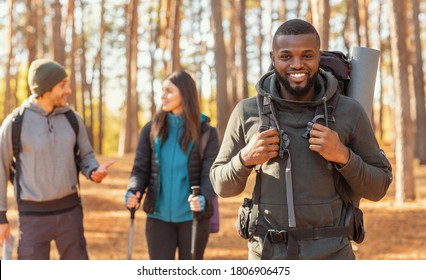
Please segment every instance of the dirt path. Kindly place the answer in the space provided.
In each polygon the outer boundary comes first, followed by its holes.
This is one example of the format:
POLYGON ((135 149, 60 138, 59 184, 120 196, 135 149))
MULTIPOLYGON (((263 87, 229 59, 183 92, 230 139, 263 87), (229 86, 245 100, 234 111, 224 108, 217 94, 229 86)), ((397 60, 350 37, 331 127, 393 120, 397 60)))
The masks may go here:
MULTIPOLYGON (((415 171, 418 201, 400 206, 394 205, 393 200, 395 189, 393 184, 384 200, 377 202, 362 201, 361 206, 365 215, 366 230, 367 234, 364 243, 353 245, 358 259, 426 259, 426 166, 420 167, 416 165, 415 171)), ((124 195, 134 156, 127 156, 123 158, 115 158, 116 162, 111 168, 109 176, 101 185, 93 184, 82 178, 82 196, 84 208, 86 236, 90 258, 100 260, 126 259, 129 224, 129 213, 124 204, 124 195)), ((247 243, 237 235, 233 225, 236 218, 238 208, 244 197, 250 195, 250 186, 244 193, 237 197, 223 199, 219 198, 220 210, 220 232, 211 235, 204 259, 247 259, 247 243)), ((136 212, 133 259, 148 259, 145 236, 145 214, 141 211, 136 212)), ((18 236, 16 223, 17 211, 14 207, 13 190, 9 188, 8 196, 9 204, 8 218, 12 226, 12 233, 18 236)), ((53 246, 51 258, 56 260, 58 257, 53 246)), ((100 158, 100 162, 105 162, 111 158, 100 158)), ((16 248, 13 255, 16 259, 16 248)))

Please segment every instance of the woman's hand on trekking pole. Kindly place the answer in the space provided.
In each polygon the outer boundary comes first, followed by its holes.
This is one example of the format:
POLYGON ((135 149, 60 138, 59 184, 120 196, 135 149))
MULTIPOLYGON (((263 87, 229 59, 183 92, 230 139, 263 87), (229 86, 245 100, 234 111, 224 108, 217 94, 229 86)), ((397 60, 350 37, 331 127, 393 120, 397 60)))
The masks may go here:
POLYGON ((127 201, 126 199, 126 204, 127 208, 131 209, 134 208, 139 208, 139 203, 141 196, 141 194, 138 190, 134 195, 130 190, 128 193, 127 201))
POLYGON ((191 211, 196 212, 200 212, 204 211, 205 205, 205 198, 203 195, 199 195, 195 196, 192 194, 188 197, 188 203, 189 201, 191 211))

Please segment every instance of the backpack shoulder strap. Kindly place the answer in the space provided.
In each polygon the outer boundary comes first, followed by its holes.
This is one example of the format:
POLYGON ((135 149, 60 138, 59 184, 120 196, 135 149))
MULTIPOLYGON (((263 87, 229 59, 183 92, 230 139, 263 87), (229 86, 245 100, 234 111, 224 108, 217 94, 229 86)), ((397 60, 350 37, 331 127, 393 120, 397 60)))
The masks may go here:
POLYGON ((80 186, 79 173, 80 169, 79 164, 80 160, 79 159, 80 151, 78 145, 79 124, 75 113, 71 110, 67 110, 64 114, 66 118, 70 124, 74 132, 76 137, 76 141, 74 145, 74 156, 77 173, 77 180, 78 186, 80 186))
POLYGON ((210 138, 211 131, 211 127, 207 124, 205 124, 207 127, 206 131, 203 133, 202 133, 200 141, 200 160, 202 161, 204 156, 204 152, 206 148, 208 142, 210 138))
POLYGON ((265 96, 258 94, 257 97, 257 104, 259 117, 260 121, 259 132, 261 132, 267 130, 272 127, 276 127, 275 122, 274 124, 273 116, 271 116, 273 113, 270 107, 270 103, 271 103, 270 99, 265 97, 265 96))
POLYGON ((78 136, 79 130, 79 126, 77 118, 75 114, 72 110, 69 110, 64 113, 64 114, 67 119, 72 127, 76 135, 77 136, 78 136))
POLYGON ((11 139, 12 137, 13 158, 13 162, 11 167, 9 177, 9 181, 13 184, 16 180, 16 197, 18 202, 20 202, 20 194, 21 190, 19 182, 20 172, 21 171, 19 154, 22 150, 21 135, 23 120, 24 115, 25 111, 25 107, 18 107, 13 110, 12 115, 13 113, 12 122, 12 132, 11 139))
POLYGON ((22 148, 21 142, 21 138, 22 124, 25 111, 25 107, 18 107, 11 113, 13 114, 12 121, 12 136, 13 154, 15 158, 15 162, 16 161, 20 158, 18 156, 22 148))

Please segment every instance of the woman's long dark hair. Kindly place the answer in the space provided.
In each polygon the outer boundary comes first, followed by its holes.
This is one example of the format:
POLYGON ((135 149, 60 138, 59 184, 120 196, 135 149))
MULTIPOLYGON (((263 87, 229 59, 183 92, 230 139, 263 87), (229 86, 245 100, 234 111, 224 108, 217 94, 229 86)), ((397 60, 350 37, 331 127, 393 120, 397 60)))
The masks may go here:
MULTIPOLYGON (((175 85, 179 90, 182 98, 183 112, 182 114, 184 122, 184 128, 183 133, 179 141, 180 146, 184 152, 188 152, 188 147, 191 141, 195 144, 199 142, 201 132, 200 113, 200 108, 198 94, 195 82, 191 76, 187 72, 180 70, 172 73, 165 78, 175 85)), ((168 118, 168 113, 160 109, 153 118, 152 122, 151 135, 152 139, 159 137, 163 143, 167 138, 169 129, 168 118)))

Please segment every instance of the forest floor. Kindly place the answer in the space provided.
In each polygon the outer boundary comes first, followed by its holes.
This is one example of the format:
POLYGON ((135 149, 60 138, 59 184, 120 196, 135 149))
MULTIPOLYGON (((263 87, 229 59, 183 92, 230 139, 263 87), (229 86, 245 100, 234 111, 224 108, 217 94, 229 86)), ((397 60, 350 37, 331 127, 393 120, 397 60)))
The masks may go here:
MULTIPOLYGON (((378 202, 361 201, 361 207, 364 213, 366 236, 362 244, 353 244, 357 259, 366 260, 405 260, 426 259, 426 166, 419 166, 416 162, 414 171, 416 183, 416 201, 398 205, 394 202, 395 190, 393 182, 385 198, 378 202)), ((127 258, 128 235, 130 223, 129 212, 124 205, 124 196, 133 162, 133 154, 121 158, 99 157, 99 161, 103 163, 111 159, 117 161, 109 170, 109 175, 102 184, 98 185, 81 178, 82 187, 81 191, 84 210, 84 225, 90 259, 101 260, 122 260, 127 258)), ((205 259, 216 260, 242 260, 247 259, 247 242, 239 237, 234 227, 238 209, 244 197, 249 197, 254 183, 251 177, 247 188, 241 195, 231 198, 219 198, 220 224, 220 232, 210 235, 209 243, 205 253, 205 259)), ((145 235, 145 213, 137 210, 134 226, 135 236, 133 246, 133 259, 149 259, 147 251, 145 235)), ((14 201, 12 187, 8 191, 9 210, 8 215, 13 234, 18 238, 17 221, 17 213, 14 201)), ((52 242, 51 259, 58 259, 55 247, 52 242)), ((16 243, 13 257, 16 258, 16 243)), ((388 154, 389 158, 394 158, 388 154)))

